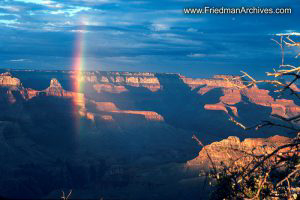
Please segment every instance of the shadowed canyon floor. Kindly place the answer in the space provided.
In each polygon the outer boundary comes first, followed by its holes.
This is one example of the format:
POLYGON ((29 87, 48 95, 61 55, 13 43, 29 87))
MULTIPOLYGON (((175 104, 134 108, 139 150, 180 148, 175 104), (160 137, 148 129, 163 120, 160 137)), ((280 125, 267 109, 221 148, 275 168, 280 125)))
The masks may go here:
MULTIPOLYGON (((264 145, 271 141, 277 143, 288 141, 285 131, 278 128, 263 129, 259 131, 244 131, 228 120, 231 116, 250 126, 261 120, 270 119, 274 114, 284 117, 291 117, 300 114, 300 107, 292 100, 274 98, 273 91, 265 86, 238 90, 236 85, 243 85, 241 77, 228 75, 217 75, 209 79, 193 79, 177 74, 114 72, 84 72, 80 79, 81 91, 73 87, 76 77, 74 71, 48 71, 2 70, 0 76, 0 152, 1 158, 0 196, 14 198, 59 198, 61 190, 74 189, 73 198, 136 199, 192 199, 207 198, 201 189, 202 178, 198 176, 198 168, 207 168, 200 163, 207 163, 206 158, 191 136, 195 133, 205 145, 228 138, 220 143, 214 143, 206 147, 212 151, 216 159, 220 161, 219 146, 225 146, 229 143, 243 149, 258 145, 264 145), (249 139, 239 142, 246 138, 267 138, 276 134, 281 135, 267 139, 249 139)), ((229 155, 234 154, 228 150, 229 155)))

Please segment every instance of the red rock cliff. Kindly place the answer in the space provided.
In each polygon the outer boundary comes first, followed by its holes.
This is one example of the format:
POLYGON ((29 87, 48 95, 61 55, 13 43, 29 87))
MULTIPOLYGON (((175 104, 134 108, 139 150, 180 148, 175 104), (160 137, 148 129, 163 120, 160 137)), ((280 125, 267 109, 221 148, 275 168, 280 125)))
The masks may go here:
POLYGON ((21 86, 21 83, 19 79, 17 78, 12 77, 12 76, 9 72, 5 72, 7 73, 0 74, 0 86, 21 86))
MULTIPOLYGON (((291 139, 286 137, 276 135, 272 137, 264 139, 265 138, 252 138, 246 139, 242 141, 237 137, 231 136, 219 142, 214 142, 210 144, 203 147, 199 154, 196 158, 192 160, 187 162, 187 167, 207 169, 212 167, 211 161, 208 157, 208 154, 217 167, 221 165, 221 162, 225 163, 228 166, 234 161, 241 158, 247 154, 253 154, 258 155, 272 152, 277 148, 275 147, 288 143, 291 139)), ((246 160, 241 159, 240 162, 245 162, 246 160)))

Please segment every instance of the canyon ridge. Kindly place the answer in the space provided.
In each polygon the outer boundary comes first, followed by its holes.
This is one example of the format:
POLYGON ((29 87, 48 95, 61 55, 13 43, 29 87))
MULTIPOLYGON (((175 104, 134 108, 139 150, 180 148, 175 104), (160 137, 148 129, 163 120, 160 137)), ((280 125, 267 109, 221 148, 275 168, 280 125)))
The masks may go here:
MULTIPOLYGON (((180 199, 188 197, 192 199, 206 198, 201 188, 204 179, 198 175, 200 170, 209 170, 210 166, 205 152, 210 151, 215 161, 219 163, 239 156, 233 150, 221 151, 221 149, 231 147, 241 150, 250 150, 256 147, 257 154, 265 151, 264 145, 272 150, 274 145, 287 143, 289 139, 287 131, 279 128, 270 128, 246 131, 232 123, 229 119, 234 118, 246 125, 251 126, 262 120, 274 119, 274 116, 289 118, 300 114, 300 107, 291 96, 278 97, 273 89, 267 85, 254 86, 249 88, 244 88, 242 76, 224 75, 216 75, 211 78, 189 78, 179 74, 165 73, 88 71, 83 73, 79 79, 75 71, 4 70, 0 70, 0 81, 0 157, 1 161, 0 194, 6 198, 59 198, 62 190, 66 191, 73 189, 74 198, 135 199, 180 199), (205 146, 201 149, 192 138, 193 134, 197 136, 205 146), (76 81, 81 85, 80 90, 74 86, 76 81)), ((292 86, 299 92, 297 85, 292 86)))

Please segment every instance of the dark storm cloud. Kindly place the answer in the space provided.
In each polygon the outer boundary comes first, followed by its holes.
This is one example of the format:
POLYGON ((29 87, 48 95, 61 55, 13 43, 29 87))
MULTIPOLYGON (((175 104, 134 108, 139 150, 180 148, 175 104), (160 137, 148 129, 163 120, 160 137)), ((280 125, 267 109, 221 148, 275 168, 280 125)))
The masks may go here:
POLYGON ((72 57, 77 36, 80 32, 84 32, 85 59, 87 64, 86 69, 178 72, 190 75, 210 75, 216 73, 238 73, 240 69, 256 73, 267 71, 261 66, 272 67, 279 63, 279 57, 278 47, 270 40, 276 32, 300 32, 300 24, 295 22, 300 16, 300 6, 293 0, 284 1, 258 0, 244 1, 246 0, 224 1, 204 0, 200 1, 186 0, 166 0, 162 1, 138 0, 33 0, 5 0, 0 2, 0 48, 1 66, 10 67, 28 67, 45 69, 52 68, 69 68, 72 64, 72 57), (270 15, 186 15, 181 12, 184 7, 225 6, 230 7, 249 6, 272 7, 290 7, 294 10, 292 15, 270 15))

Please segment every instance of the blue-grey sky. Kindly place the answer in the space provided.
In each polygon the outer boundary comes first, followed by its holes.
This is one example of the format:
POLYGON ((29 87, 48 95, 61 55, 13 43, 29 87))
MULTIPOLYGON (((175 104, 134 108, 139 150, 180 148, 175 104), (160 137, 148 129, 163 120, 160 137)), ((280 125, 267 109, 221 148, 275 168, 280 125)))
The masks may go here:
MULTIPOLYGON (((270 40, 275 33, 300 32, 300 3, 294 0, 138 0, 0 0, 0 66, 7 68, 52 69, 71 69, 75 46, 76 35, 83 31, 85 52, 84 57, 86 70, 177 72, 189 76, 197 76, 201 77, 210 76, 217 73, 236 74, 241 70, 260 75, 276 66, 280 63, 280 53, 278 45, 270 40), (293 13, 288 15, 183 15, 183 8, 204 6, 225 7, 253 6, 279 8, 291 7, 293 13), (81 26, 83 18, 85 27, 81 26)), ((289 50, 287 54, 294 54, 296 50, 289 50)))

